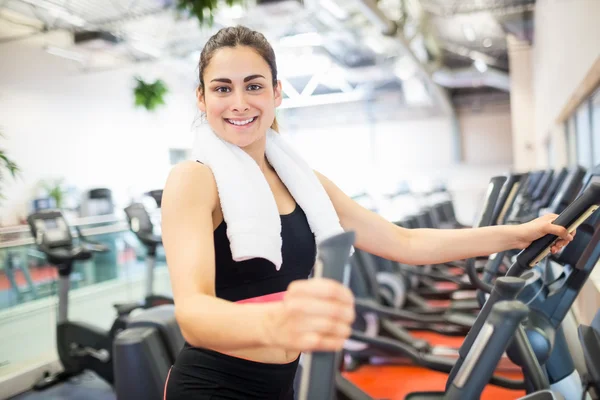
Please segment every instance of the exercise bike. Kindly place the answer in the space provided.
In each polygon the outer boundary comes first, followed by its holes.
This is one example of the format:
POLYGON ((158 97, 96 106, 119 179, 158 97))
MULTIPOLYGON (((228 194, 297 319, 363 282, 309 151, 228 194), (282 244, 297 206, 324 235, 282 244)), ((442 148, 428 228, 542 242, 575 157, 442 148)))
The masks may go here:
POLYGON ((173 300, 171 297, 160 295, 154 293, 154 271, 156 264, 157 248, 162 245, 162 236, 154 234, 154 226, 148 212, 142 203, 132 203, 124 209, 131 230, 146 249, 145 297, 142 305, 144 309, 166 304, 173 304, 173 300))
POLYGON ((102 244, 88 240, 82 234, 79 228, 75 226, 79 240, 76 244, 71 233, 71 228, 60 210, 47 209, 28 215, 27 221, 38 249, 44 253, 49 263, 58 268, 59 280, 59 291, 58 314, 56 329, 56 342, 59 358, 64 370, 58 374, 46 376, 32 386, 34 390, 42 390, 80 374, 87 369, 93 371, 112 386, 114 379, 112 360, 114 338, 122 330, 126 328, 128 315, 135 309, 141 307, 136 303, 114 304, 117 316, 108 332, 84 322, 71 321, 68 317, 70 278, 75 262, 89 260, 96 253, 108 252, 108 248, 102 244))

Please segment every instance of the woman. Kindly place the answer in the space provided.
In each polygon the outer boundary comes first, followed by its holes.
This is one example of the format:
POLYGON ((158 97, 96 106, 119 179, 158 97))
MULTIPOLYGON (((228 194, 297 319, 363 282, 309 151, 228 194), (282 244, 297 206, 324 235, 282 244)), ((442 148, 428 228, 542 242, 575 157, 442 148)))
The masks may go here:
MULTIPOLYGON (((199 67, 198 107, 205 115, 210 128, 222 139, 243 149, 259 166, 273 194, 281 217, 283 262, 278 272, 268 260, 258 258, 237 262, 233 261, 216 182, 210 168, 198 162, 183 162, 172 169, 163 193, 162 214, 162 231, 176 307, 176 313, 186 344, 170 372, 165 388, 165 399, 293 399, 293 383, 301 351, 339 351, 349 335, 354 317, 353 295, 346 287, 326 279, 307 279, 315 261, 316 245, 305 215, 265 157, 266 132, 270 127, 276 130, 275 109, 282 103, 282 93, 273 50, 262 34, 240 26, 223 29, 210 38, 202 51, 199 67), (244 302, 244 300, 286 291, 280 302, 244 302)), ((554 253, 573 239, 565 229, 551 224, 556 215, 546 216, 523 225, 454 230, 405 230, 355 203, 323 175, 315 172, 332 203, 343 228, 356 232, 356 247, 385 258, 408 264, 426 265, 490 254, 508 249, 523 248, 539 237, 551 233, 561 238, 553 248, 554 253)))

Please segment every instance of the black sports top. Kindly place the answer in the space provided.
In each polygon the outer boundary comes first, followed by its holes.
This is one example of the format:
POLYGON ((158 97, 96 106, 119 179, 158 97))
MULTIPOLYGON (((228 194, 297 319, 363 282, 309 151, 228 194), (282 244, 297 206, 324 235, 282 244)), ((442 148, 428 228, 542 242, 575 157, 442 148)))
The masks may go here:
MULTIPOLYGON (((256 399, 275 400, 293 400, 295 379, 300 358, 285 364, 269 364, 242 359, 207 349, 191 346, 186 342, 169 373, 165 386, 164 398, 168 400, 209 399, 223 398, 238 400, 256 399)), ((233 302, 252 301, 277 301, 293 280, 307 279, 312 271, 316 256, 316 243, 305 214, 298 204, 291 214, 281 215, 282 237, 282 265, 278 272, 272 262, 262 258, 257 258, 239 262, 233 261, 226 230, 227 226, 225 220, 214 230, 215 270, 215 288, 217 297, 233 302)))
POLYGON ((295 280, 308 278, 312 270, 316 256, 316 249, 315 238, 310 228, 305 214, 298 204, 291 214, 281 215, 282 229, 282 265, 278 272, 273 263, 263 258, 258 258, 237 262, 232 259, 230 243, 226 233, 227 226, 225 220, 214 230, 215 264, 216 268, 215 287, 217 297, 234 302, 252 299, 285 291, 290 283, 295 280))

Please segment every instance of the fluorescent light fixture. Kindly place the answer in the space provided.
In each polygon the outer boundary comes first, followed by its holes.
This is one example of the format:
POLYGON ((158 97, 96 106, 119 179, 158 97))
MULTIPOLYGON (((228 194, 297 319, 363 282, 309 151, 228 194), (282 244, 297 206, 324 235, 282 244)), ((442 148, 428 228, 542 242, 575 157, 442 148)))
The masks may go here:
POLYGON ((46 46, 45 51, 49 54, 81 63, 85 62, 87 57, 80 53, 75 51, 69 50, 54 46, 46 46))
POLYGON ((475 31, 471 25, 469 24, 463 24, 462 27, 463 33, 465 37, 468 41, 472 42, 476 40, 476 35, 475 31))
POLYGON ((483 60, 479 59, 475 59, 473 63, 474 67, 480 72, 483 73, 487 71, 488 67, 486 63, 483 60))
POLYGON ((245 11, 241 4, 235 4, 229 7, 224 7, 223 9, 219 10, 219 15, 224 18, 236 20, 241 18, 245 15, 245 11))
POLYGON ((38 7, 42 8, 49 12, 53 17, 59 18, 73 25, 79 27, 83 27, 88 23, 84 19, 71 13, 65 8, 52 3, 46 0, 21 0, 22 2, 38 7))
POLYGON ((279 41, 279 45, 283 47, 312 47, 321 46, 324 42, 323 38, 319 33, 313 32, 304 33, 295 35, 282 37, 279 41))
POLYGON ((156 58, 159 58, 162 54, 162 52, 157 48, 140 41, 131 41, 131 46, 135 49, 141 52, 156 58))
POLYGON ((310 76, 317 73, 321 73, 327 70, 331 66, 332 62, 330 58, 324 55, 318 55, 307 51, 303 51, 297 54, 293 54, 282 52, 278 57, 278 69, 281 75, 290 78, 300 76, 310 76))

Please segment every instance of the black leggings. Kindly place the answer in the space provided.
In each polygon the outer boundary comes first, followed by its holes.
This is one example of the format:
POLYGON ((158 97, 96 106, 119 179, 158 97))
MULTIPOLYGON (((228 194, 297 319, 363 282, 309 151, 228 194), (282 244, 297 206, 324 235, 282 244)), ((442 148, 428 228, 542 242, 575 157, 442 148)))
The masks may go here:
POLYGON ((165 391, 164 400, 240 400, 253 399, 276 400, 294 400, 294 385, 299 359, 287 364, 267 364, 247 360, 204 349, 195 348, 186 344, 171 369, 165 385, 165 391))

